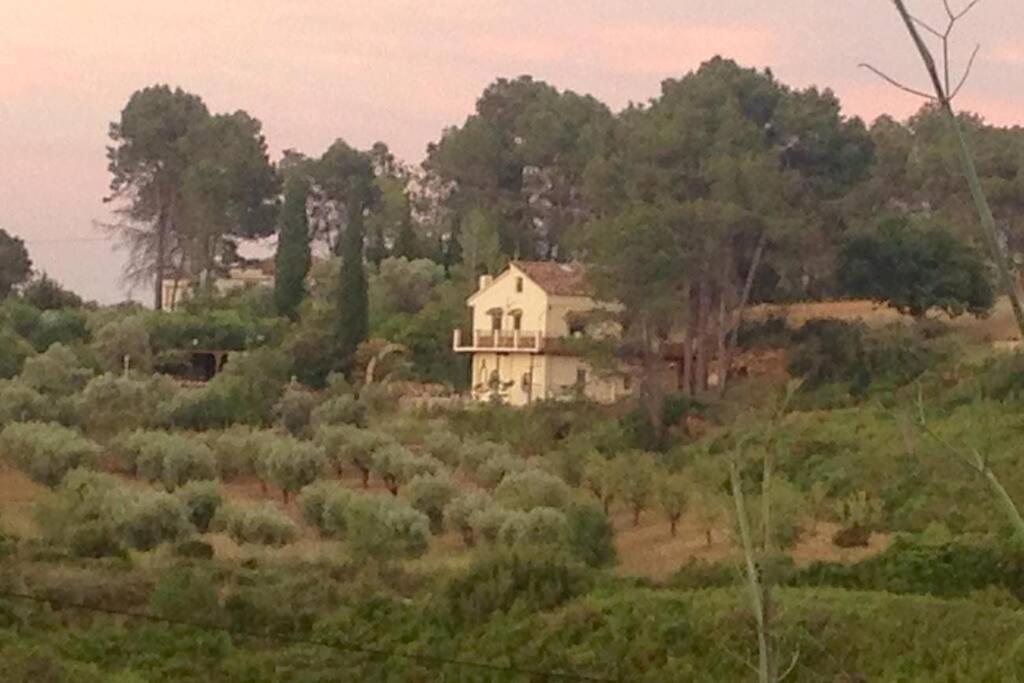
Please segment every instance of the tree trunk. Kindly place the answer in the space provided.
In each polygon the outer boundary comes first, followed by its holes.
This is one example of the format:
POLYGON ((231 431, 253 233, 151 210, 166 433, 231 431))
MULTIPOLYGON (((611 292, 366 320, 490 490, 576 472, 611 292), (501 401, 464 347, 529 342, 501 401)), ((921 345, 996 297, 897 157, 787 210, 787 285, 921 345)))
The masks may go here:
POLYGON ((368 468, 360 468, 362 479, 362 485, 364 489, 368 488, 369 482, 370 472, 368 468))
POLYGON ((289 490, 285 489, 282 489, 282 495, 283 501, 285 505, 288 505, 290 498, 290 494, 289 490))
POLYGON ((260 488, 262 496, 267 496, 269 492, 267 483, 264 479, 260 479, 260 488))
POLYGON ((686 305, 689 310, 688 320, 686 324, 683 342, 683 353, 681 373, 681 389, 684 395, 689 396, 693 394, 694 355, 693 340, 694 311, 696 310, 694 304, 692 283, 688 283, 686 287, 686 305))
POLYGON ((709 360, 707 347, 708 327, 711 305, 711 295, 710 286, 706 277, 702 277, 698 290, 698 306, 699 312, 697 324, 695 329, 697 345, 696 349, 695 372, 694 384, 696 393, 704 393, 708 387, 709 360))
POLYGON ((727 306, 728 290, 726 283, 727 272, 723 272, 723 279, 719 290, 718 313, 716 336, 716 348, 718 381, 717 390, 718 396, 724 393, 730 362, 727 352, 727 306))
POLYGON ((709 548, 713 545, 713 539, 712 530, 709 526, 706 530, 706 543, 709 548))
POLYGON ((154 276, 155 280, 154 303, 154 310, 159 311, 163 309, 163 290, 164 268, 166 256, 166 236, 168 221, 167 208, 162 208, 158 216, 157 223, 157 239, 154 276))
POLYGON ((670 520, 670 534, 674 539, 677 535, 677 527, 679 519, 678 517, 671 517, 670 520))
POLYGON ((642 508, 636 505, 633 510, 633 526, 638 528, 640 521, 640 517, 642 510, 642 508))
MULTIPOLYGON (((767 241, 767 233, 763 231, 760 236, 753 255, 750 268, 747 273, 743 288, 736 309, 734 319, 732 323, 729 341, 725 348, 723 364, 727 373, 731 366, 731 362, 738 345, 738 339, 745 313, 767 241)), ((720 395, 724 394, 726 387, 726 375, 722 373, 720 381, 720 395)))

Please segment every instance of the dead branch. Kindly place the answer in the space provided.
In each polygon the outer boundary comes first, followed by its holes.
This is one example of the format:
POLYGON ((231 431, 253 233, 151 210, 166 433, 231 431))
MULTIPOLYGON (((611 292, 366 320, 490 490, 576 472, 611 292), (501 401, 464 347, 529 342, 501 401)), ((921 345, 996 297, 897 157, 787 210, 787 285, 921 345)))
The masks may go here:
POLYGON ((893 86, 910 94, 933 101, 938 100, 935 96, 912 88, 901 83, 870 64, 862 63, 858 67, 864 68, 872 72, 893 86))
POLYGON ((950 100, 955 99, 967 81, 969 77, 976 59, 981 47, 979 43, 975 48, 970 58, 964 73, 958 84, 953 90, 949 97, 950 100))

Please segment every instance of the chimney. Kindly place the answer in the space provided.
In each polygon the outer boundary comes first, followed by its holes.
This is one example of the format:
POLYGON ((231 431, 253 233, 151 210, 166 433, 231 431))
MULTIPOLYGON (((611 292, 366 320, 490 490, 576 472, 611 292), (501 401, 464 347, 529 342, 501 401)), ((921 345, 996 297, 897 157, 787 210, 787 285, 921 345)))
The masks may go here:
POLYGON ((494 278, 490 275, 482 275, 479 279, 479 290, 483 290, 492 284, 494 278))

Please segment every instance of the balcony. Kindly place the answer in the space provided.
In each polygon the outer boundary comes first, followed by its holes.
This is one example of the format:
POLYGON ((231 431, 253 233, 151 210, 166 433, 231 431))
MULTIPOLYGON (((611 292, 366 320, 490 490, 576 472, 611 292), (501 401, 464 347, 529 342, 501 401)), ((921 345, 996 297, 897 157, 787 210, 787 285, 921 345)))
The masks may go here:
POLYGON ((515 352, 538 353, 544 350, 545 344, 545 338, 540 332, 520 330, 473 330, 470 335, 465 335, 461 329, 455 329, 453 333, 453 349, 457 352, 515 352), (464 340, 464 335, 471 337, 464 340))

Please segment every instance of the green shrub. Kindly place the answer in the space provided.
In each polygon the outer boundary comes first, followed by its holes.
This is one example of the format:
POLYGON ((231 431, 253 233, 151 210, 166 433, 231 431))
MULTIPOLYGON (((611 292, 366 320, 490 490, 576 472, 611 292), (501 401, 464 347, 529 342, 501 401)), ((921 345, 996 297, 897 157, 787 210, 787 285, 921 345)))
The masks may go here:
POLYGON ((268 503, 262 504, 230 504, 222 506, 217 512, 212 525, 213 530, 226 532, 235 542, 242 544, 254 544, 272 546, 283 546, 295 540, 298 533, 297 527, 291 519, 276 507, 268 503))
POLYGON ((416 475, 408 483, 405 489, 405 496, 413 508, 427 516, 429 520, 432 533, 439 534, 444 530, 444 512, 446 508, 459 493, 458 485, 446 474, 438 473, 416 475))
POLYGON ((161 482, 169 492, 191 481, 215 479, 217 475, 216 461, 213 452, 205 442, 193 436, 159 430, 138 430, 118 439, 115 444, 115 449, 127 469, 134 475, 151 482, 161 482))
POLYGON ((474 514, 488 509, 494 506, 493 498, 486 493, 478 491, 470 491, 457 496, 449 502, 444 511, 444 521, 447 528, 458 531, 461 535, 466 546, 472 547, 477 543, 471 519, 474 514))
POLYGON ((21 372, 26 360, 36 353, 29 342, 12 330, 0 326, 0 379, 9 379, 15 377, 21 372))
POLYGON ((134 549, 144 551, 150 550, 165 542, 176 542, 196 531, 189 518, 189 510, 181 499, 165 492, 155 491, 141 491, 133 493, 122 520, 122 531, 127 544, 134 549))
POLYGON ((326 464, 322 450, 315 444, 290 437, 277 437, 267 447, 265 466, 271 481, 281 489, 285 504, 287 504, 291 495, 322 476, 326 464))
POLYGON ((188 568, 177 568, 168 572, 161 577, 154 588, 150 603, 151 613, 167 619, 216 625, 222 616, 217 586, 208 575, 188 568))
POLYGON ((177 490, 175 494, 188 510, 190 521, 200 533, 206 533, 217 511, 225 500, 221 486, 218 482, 210 481, 193 481, 187 483, 177 490))
POLYGON ((426 552, 430 538, 429 519, 400 499, 388 496, 360 495, 352 498, 346 514, 346 522, 350 548, 354 556, 361 559, 382 562, 400 559, 410 559, 418 557, 426 552))
POLYGON ((570 494, 568 486, 560 478, 540 470, 530 469, 522 472, 511 474, 498 485, 495 491, 495 500, 508 509, 526 511, 542 507, 558 509, 564 508, 568 502, 570 494))
POLYGON ((353 425, 328 425, 317 429, 314 439, 324 450, 327 460, 339 476, 347 466, 356 469, 362 477, 364 488, 368 486, 369 475, 373 470, 373 455, 376 450, 393 443, 391 437, 382 433, 357 427, 353 425))
POLYGON ((565 513, 568 524, 568 545, 571 555, 590 567, 603 567, 615 564, 617 557, 617 553, 614 541, 614 529, 608 516, 599 505, 583 503, 569 505, 565 513))
POLYGON ((125 356, 129 358, 130 369, 143 373, 150 373, 153 369, 153 357, 150 341, 150 335, 143 315, 134 315, 106 323, 95 332, 93 345, 105 369, 109 372, 117 374, 123 371, 125 356))
POLYGON ((540 613, 555 609, 590 591, 593 585, 591 574, 584 569, 555 556, 505 552, 487 555, 476 561, 466 573, 452 578, 448 583, 441 598, 446 612, 458 631, 488 622, 496 614, 510 613, 517 609, 519 614, 540 613))
POLYGON ((98 445, 74 430, 52 423, 27 422, 8 424, 0 433, 0 450, 8 462, 36 482, 52 488, 61 482, 67 473, 75 468, 93 465, 100 452, 98 445))
POLYGON ((212 545, 204 541, 196 539, 191 539, 178 543, 174 548, 174 554, 178 557, 189 559, 210 560, 216 555, 212 545))

